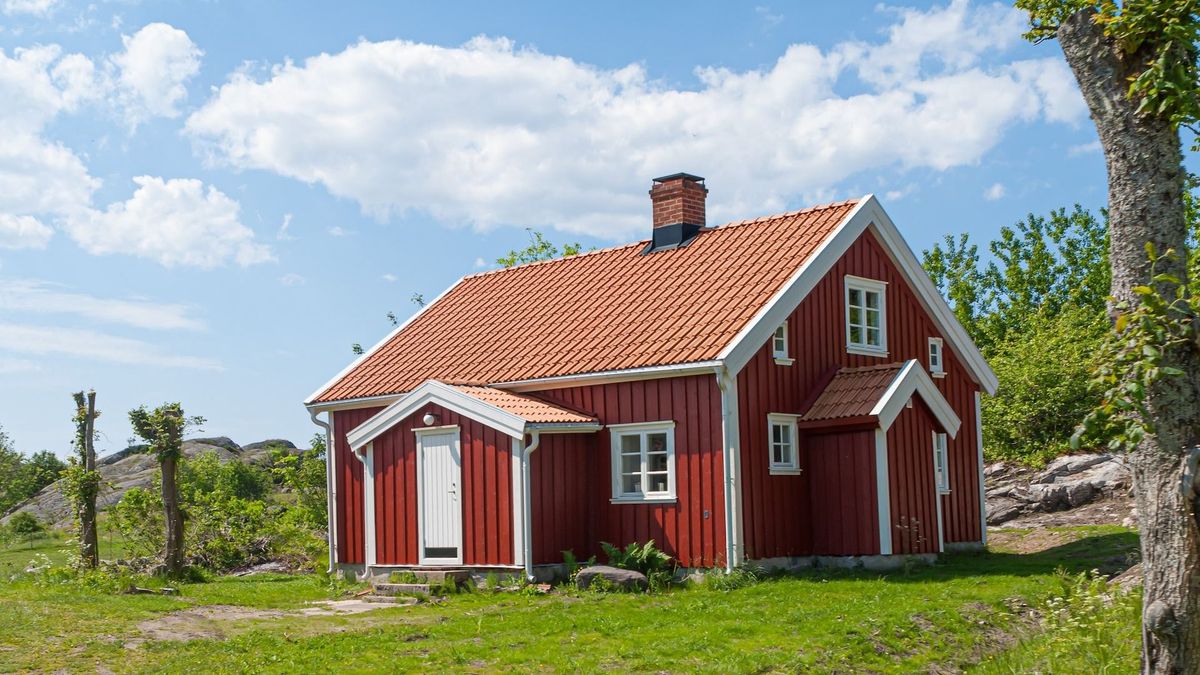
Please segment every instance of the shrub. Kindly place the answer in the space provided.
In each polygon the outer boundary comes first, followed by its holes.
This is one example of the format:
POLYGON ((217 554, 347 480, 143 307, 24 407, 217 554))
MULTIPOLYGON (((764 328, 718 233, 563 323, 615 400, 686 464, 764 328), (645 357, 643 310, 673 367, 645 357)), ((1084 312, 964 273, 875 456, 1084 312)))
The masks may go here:
POLYGON ((704 575, 704 586, 714 591, 732 591, 759 583, 765 576, 762 570, 747 566, 740 566, 727 573, 717 571, 704 575))
POLYGON ((132 488, 123 495, 121 500, 107 510, 109 526, 119 532, 125 542, 125 551, 132 557, 154 557, 161 553, 163 547, 165 527, 163 521, 164 517, 160 495, 144 488, 132 488))
POLYGON ((22 538, 31 538, 36 535, 44 533, 45 529, 44 525, 34 516, 27 512, 18 512, 10 518, 7 527, 12 534, 22 538))
POLYGON ((601 546, 608 558, 609 564, 615 567, 638 571, 645 575, 652 590, 658 590, 666 586, 670 581, 674 571, 671 557, 655 547, 653 540, 648 540, 645 544, 631 543, 623 550, 607 542, 601 542, 601 546))

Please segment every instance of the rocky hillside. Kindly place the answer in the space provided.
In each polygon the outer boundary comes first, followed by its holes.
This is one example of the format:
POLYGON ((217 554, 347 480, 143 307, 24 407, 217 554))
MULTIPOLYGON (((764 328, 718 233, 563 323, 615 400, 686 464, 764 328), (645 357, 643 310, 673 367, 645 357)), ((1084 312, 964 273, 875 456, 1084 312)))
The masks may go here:
MULTIPOLYGON (((98 462, 98 469, 102 477, 101 489, 96 503, 101 511, 120 500, 127 490, 137 487, 152 487, 159 470, 157 462, 153 456, 139 452, 146 446, 131 446, 123 450, 101 458, 98 462)), ((255 464, 265 463, 270 457, 269 449, 280 447, 295 450, 296 446, 288 440, 272 439, 241 446, 226 437, 187 439, 182 446, 185 457, 192 457, 212 451, 223 461, 238 461, 255 464)), ((71 519, 70 508, 60 481, 49 485, 11 511, 0 522, 4 522, 16 512, 29 512, 45 523, 52 523, 56 527, 66 527, 71 519)))
POLYGON ((1136 516, 1130 491, 1131 477, 1122 457, 1108 454, 1084 454, 1059 457, 1040 470, 1002 462, 986 466, 985 475, 988 526, 1039 527, 1062 525, 1100 524, 1120 524, 1136 527, 1136 516))

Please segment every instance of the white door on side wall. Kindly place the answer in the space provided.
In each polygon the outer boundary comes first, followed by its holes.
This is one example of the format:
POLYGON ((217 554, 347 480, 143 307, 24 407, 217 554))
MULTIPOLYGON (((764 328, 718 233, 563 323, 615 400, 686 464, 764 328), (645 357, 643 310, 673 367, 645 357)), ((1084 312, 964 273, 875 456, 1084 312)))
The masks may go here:
POLYGON ((458 426, 433 430, 418 430, 417 439, 418 453, 418 476, 419 563, 423 565, 453 565, 462 563, 462 530, 461 457, 458 426))

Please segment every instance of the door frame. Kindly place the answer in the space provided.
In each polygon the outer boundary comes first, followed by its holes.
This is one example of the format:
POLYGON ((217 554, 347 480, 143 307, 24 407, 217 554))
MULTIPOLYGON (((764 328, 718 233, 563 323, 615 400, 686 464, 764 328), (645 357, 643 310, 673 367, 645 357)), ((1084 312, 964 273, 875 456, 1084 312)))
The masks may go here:
POLYGON ((463 564, 463 545, 465 537, 463 530, 463 503, 461 433, 459 425, 438 426, 414 429, 416 436, 416 470, 417 502, 417 545, 418 563, 423 566, 454 566, 463 564), (458 509, 453 515, 457 525, 458 539, 458 555, 454 558, 427 558, 424 554, 425 550, 424 531, 424 517, 426 506, 424 502, 424 482, 423 465, 424 441, 427 436, 453 435, 453 444, 450 455, 454 459, 457 469, 457 481, 458 509))

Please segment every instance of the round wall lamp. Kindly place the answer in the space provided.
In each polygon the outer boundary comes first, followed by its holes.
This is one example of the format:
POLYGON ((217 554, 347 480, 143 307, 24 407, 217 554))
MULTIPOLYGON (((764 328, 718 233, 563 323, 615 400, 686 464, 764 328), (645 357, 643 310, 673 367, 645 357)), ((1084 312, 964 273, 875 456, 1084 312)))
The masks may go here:
POLYGON ((422 419, 423 423, 427 426, 432 426, 437 423, 438 419, 437 415, 431 412, 427 412, 422 419))

